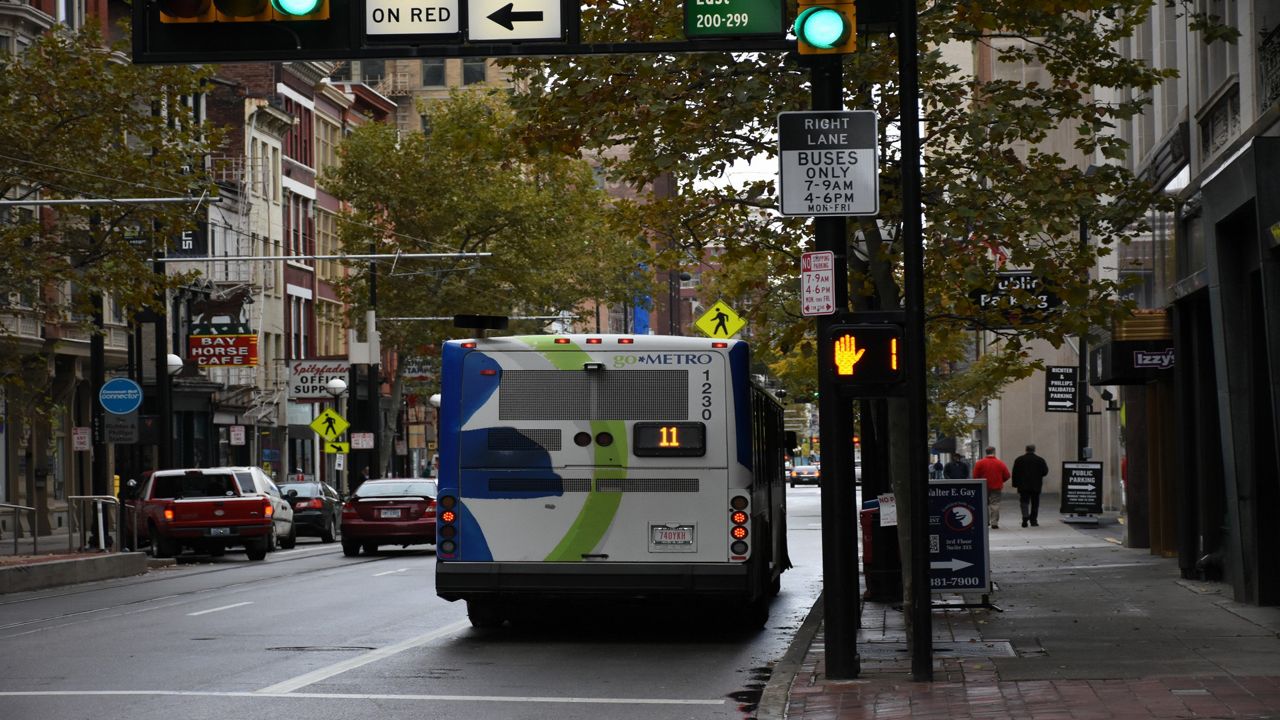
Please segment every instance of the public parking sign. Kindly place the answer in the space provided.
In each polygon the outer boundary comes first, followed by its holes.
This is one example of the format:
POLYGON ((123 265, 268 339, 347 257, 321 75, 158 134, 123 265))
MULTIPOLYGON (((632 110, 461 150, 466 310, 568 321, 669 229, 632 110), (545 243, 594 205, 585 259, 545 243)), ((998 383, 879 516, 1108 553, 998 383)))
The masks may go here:
POLYGON ((986 485, 984 480, 930 480, 928 491, 928 533, 930 572, 930 589, 934 592, 964 591, 990 593, 991 588, 987 518, 986 485))
POLYGON ((874 111, 811 111, 779 113, 780 211, 783 215, 812 216, 853 216, 878 214, 877 118, 874 111))
POLYGON ((1103 463, 1099 462, 1080 462, 1062 462, 1062 488, 1060 513, 1065 514, 1101 514, 1103 510, 1102 505, 1103 463))

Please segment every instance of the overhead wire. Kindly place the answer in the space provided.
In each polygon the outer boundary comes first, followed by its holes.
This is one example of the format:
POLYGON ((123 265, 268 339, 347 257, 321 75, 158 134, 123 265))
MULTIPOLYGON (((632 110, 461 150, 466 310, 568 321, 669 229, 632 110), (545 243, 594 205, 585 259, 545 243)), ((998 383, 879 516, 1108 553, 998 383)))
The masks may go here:
MULTIPOLYGON (((82 175, 100 180, 118 183, 180 196, 187 195, 186 191, 175 191, 161 187, 83 171, 71 168, 16 157, 0 152, 0 159, 4 159, 68 173, 82 175)), ((358 227, 376 231, 405 240, 442 249, 453 249, 447 242, 431 240, 392 230, 369 223, 362 222, 346 217, 337 216, 341 222, 348 223, 358 227)), ((250 240, 254 239, 254 233, 239 230, 228 222, 215 225, 228 233, 250 240)), ((53 182, 42 181, 43 185, 53 188, 65 193, 73 193, 83 195, 89 194, 79 189, 53 182)), ((120 207, 130 207, 121 202, 120 207)), ((112 198, 100 198, 107 201, 112 198)), ((215 226, 212 221, 209 226, 215 226)))

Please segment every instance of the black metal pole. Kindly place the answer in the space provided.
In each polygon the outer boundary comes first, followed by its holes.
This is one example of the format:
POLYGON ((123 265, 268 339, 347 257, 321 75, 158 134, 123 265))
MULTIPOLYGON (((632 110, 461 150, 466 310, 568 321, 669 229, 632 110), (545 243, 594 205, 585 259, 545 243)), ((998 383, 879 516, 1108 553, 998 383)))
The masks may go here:
MULTIPOLYGON (((105 442, 103 423, 103 409, 97 397, 98 392, 105 383, 105 352, 103 330, 103 296, 97 293, 93 315, 94 332, 90 339, 90 385, 95 390, 91 399, 92 455, 90 474, 90 495, 107 495, 112 487, 109 481, 108 448, 105 442)), ((95 503, 96 512, 105 513, 107 507, 105 503, 95 503)), ((102 527, 107 527, 105 520, 102 527)))
MULTIPOLYGON (((860 669, 856 643, 859 621, 857 559, 857 516, 852 445, 853 431, 851 402, 839 396, 830 358, 833 352, 830 329, 838 315, 824 315, 817 319, 819 363, 819 432, 821 440, 823 477, 821 496, 825 654, 827 677, 837 679, 857 678, 860 669)), ((837 314, 848 310, 847 249, 846 219, 841 216, 823 216, 814 218, 815 246, 817 250, 834 252, 834 302, 837 314)), ((811 68, 812 109, 816 111, 839 111, 843 109, 843 55, 814 57, 811 68)))
MULTIPOLYGON (((369 463, 370 479, 377 479, 382 477, 380 454, 381 439, 380 416, 381 409, 379 376, 380 372, 380 358, 372 354, 372 347, 369 361, 367 382, 368 406, 368 423, 372 433, 371 463, 369 463)), ((369 263, 369 294, 370 308, 374 313, 371 317, 376 319, 377 297, 377 283, 376 260, 369 263)), ((375 327, 371 324, 366 330, 366 338, 371 344, 374 336, 375 327)), ((371 247, 370 254, 376 254, 376 247, 371 247)))
MULTIPOLYGON (((161 306, 155 317, 155 362, 156 384, 159 399, 158 438, 159 458, 158 469, 170 469, 173 463, 172 382, 168 369, 168 299, 166 290, 161 290, 161 306)), ((163 267, 158 264, 157 272, 164 273, 163 267)))
MULTIPOLYGON (((1089 459, 1089 446, 1088 407, 1087 403, 1088 393, 1088 356, 1089 348, 1088 335, 1087 331, 1080 334, 1078 343, 1077 412, 1077 459, 1082 462, 1089 459)), ((1079 241, 1082 254, 1087 253, 1089 242, 1088 222, 1086 216, 1081 216, 1079 227, 1079 241)), ((1086 269, 1084 280, 1088 281, 1088 273, 1086 269)))
POLYGON ((898 37, 899 52, 901 124, 900 131, 901 152, 902 234, 903 240, 906 350, 905 357, 908 415, 908 460, 905 470, 910 488, 909 509, 911 516, 910 554, 911 558, 911 635, 912 677, 918 681, 932 681, 932 616, 927 537, 928 528, 927 421, 927 400, 925 370, 925 341, 921 196, 917 27, 918 22, 916 0, 900 0, 898 37))

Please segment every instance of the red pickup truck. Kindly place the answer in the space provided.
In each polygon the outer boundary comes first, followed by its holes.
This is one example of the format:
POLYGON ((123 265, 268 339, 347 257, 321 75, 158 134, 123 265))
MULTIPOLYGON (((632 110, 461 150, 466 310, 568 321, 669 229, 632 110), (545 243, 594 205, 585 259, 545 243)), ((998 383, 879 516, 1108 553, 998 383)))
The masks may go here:
POLYGON ((243 546, 250 560, 263 560, 277 535, 274 531, 276 509, 271 498, 263 495, 242 493, 234 472, 227 468, 155 471, 145 482, 136 496, 126 501, 126 531, 132 535, 132 520, 136 521, 138 534, 149 539, 153 555, 158 558, 172 557, 186 547, 205 553, 222 554, 228 547, 243 546))

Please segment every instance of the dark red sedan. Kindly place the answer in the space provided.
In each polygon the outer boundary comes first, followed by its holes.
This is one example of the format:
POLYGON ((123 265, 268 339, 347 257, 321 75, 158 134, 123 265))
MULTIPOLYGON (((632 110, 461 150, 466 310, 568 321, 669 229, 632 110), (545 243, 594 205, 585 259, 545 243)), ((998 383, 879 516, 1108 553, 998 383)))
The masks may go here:
POLYGON ((375 553, 380 545, 398 545, 404 547, 417 544, 434 544, 436 535, 436 502, 437 488, 434 481, 419 479, 382 479, 364 481, 342 506, 341 521, 342 544, 344 556, 357 556, 362 547, 366 554, 375 553))

